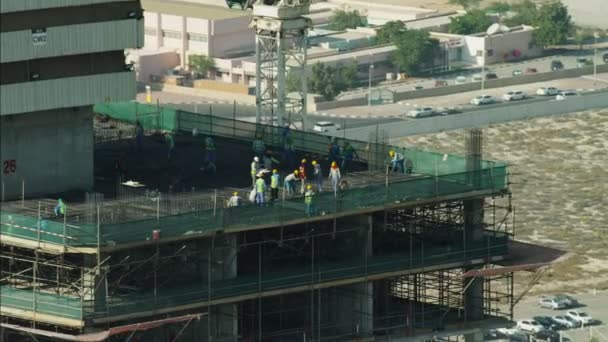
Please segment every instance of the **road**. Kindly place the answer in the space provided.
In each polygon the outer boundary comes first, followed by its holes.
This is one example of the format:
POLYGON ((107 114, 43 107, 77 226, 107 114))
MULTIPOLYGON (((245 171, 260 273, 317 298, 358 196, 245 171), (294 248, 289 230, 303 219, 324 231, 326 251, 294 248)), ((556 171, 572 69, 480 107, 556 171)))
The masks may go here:
MULTIPOLYGON (((597 338, 599 342, 608 342, 608 292, 598 292, 596 293, 588 293, 575 296, 582 305, 578 310, 582 310, 586 312, 594 318, 599 320, 603 323, 590 327, 566 330, 563 334, 575 342, 589 341, 590 333, 597 338)), ((537 305, 537 297, 531 297, 523 300, 516 305, 514 312, 514 319, 519 320, 533 317, 539 315, 548 315, 552 316, 563 313, 568 310, 553 310, 541 308, 537 305)))
MULTIPOLYGON (((582 51, 572 50, 560 54, 522 61, 521 62, 497 64, 491 65, 486 68, 486 72, 491 72, 496 73, 499 78, 513 77, 513 71, 518 70, 523 72, 527 68, 535 68, 539 72, 550 72, 550 64, 552 60, 560 60, 564 64, 564 68, 568 69, 577 67, 577 58, 586 58, 592 61, 593 55, 593 50, 586 50, 582 51)), ((441 75, 428 79, 412 79, 411 81, 392 85, 380 85, 371 88, 376 89, 389 89, 402 92, 411 90, 418 85, 425 89, 435 87, 435 80, 439 79, 447 81, 449 85, 455 84, 456 77, 463 76, 467 78, 467 82, 471 82, 472 75, 480 73, 481 68, 472 68, 468 69, 464 69, 458 72, 447 75, 441 75)), ((369 88, 361 88, 348 92, 344 92, 337 97, 341 99, 357 98, 366 96, 369 92, 369 88)), ((602 43, 597 53, 597 64, 602 63, 601 56, 608 51, 608 43, 602 43)))

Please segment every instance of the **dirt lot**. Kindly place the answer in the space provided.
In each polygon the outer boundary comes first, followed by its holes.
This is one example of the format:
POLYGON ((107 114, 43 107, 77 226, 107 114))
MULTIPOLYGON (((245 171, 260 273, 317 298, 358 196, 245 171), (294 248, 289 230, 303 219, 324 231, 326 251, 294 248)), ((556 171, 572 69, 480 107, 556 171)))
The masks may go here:
MULTIPOLYGON (((448 0, 408 0, 405 5, 411 7, 416 7, 430 9, 436 9, 441 11, 456 10, 461 10, 462 8, 460 6, 448 4, 448 0)), ((403 6, 405 2, 404 0, 379 0, 378 2, 386 4, 395 5, 399 5, 403 6)), ((498 0, 483 0, 481 3, 481 7, 486 6, 498 0)), ((520 0, 501 0, 501 2, 514 3, 520 2, 520 0)), ((534 2, 540 2, 541 4, 542 0, 538 0, 534 2)))
MULTIPOLYGON (((496 159, 507 159, 510 164, 513 198, 516 215, 516 238, 572 252, 570 256, 552 267, 530 293, 561 291, 577 292, 608 288, 608 156, 608 109, 600 111, 579 113, 496 125, 484 129, 484 148, 485 158, 496 159)), ((464 153, 465 130, 459 130, 431 135, 401 138, 396 143, 442 151, 464 153)), ((525 273, 516 277, 519 284, 526 284, 530 275, 525 273)))

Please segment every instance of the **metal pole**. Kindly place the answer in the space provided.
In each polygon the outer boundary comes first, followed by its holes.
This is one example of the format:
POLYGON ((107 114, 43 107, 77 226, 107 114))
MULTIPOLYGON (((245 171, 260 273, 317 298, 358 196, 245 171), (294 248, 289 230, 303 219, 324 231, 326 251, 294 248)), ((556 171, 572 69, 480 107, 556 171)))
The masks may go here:
POLYGON ((37 299, 37 294, 36 290, 37 286, 37 281, 38 259, 38 250, 35 250, 35 260, 33 268, 33 321, 33 326, 34 330, 36 327, 37 299))
POLYGON ((66 244, 67 226, 67 215, 68 209, 66 205, 64 214, 63 231, 63 244, 64 252, 66 248, 66 244))
POLYGON ((2 181, 1 186, 1 202, 4 203, 5 193, 5 185, 4 181, 2 181))
POLYGON ((100 242, 101 238, 100 229, 100 208, 98 204, 97 209, 97 262, 98 268, 97 272, 99 273, 99 266, 101 262, 100 242))
POLYGON ((485 88, 485 66, 487 55, 486 50, 487 52, 487 50, 484 42, 483 59, 482 63, 481 82, 481 90, 484 90, 485 88))
POLYGON ((37 244, 39 249, 40 247, 40 242, 41 234, 40 230, 41 222, 41 216, 40 212, 41 208, 41 204, 39 200, 38 205, 38 213, 37 232, 37 244))
POLYGON ((208 296, 207 307, 208 311, 207 316, 207 334, 208 336, 207 341, 211 341, 211 313, 210 309, 211 297, 211 249, 210 247, 208 254, 208 296))
POLYGON ((213 214, 214 218, 216 216, 217 204, 217 189, 214 189, 213 202, 213 214))
POLYGON ((24 204, 25 188, 25 182, 23 178, 22 181, 22 208, 24 208, 24 204))
POLYGON ((157 201, 157 222, 159 221, 160 217, 160 204, 161 198, 161 194, 159 191, 157 201))
POLYGON ((262 342, 262 310, 261 306, 262 298, 261 294, 262 288, 261 282, 262 280, 262 265, 261 248, 262 244, 260 242, 258 245, 258 261, 259 265, 258 280, 258 295, 259 293, 258 300, 258 333, 259 331, 258 340, 260 342, 262 342))
POLYGON ((314 340, 314 286, 313 288, 314 280, 314 243, 315 239, 313 235, 312 237, 311 252, 311 301, 310 305, 311 323, 311 332, 312 340, 314 340))
POLYGON ((368 70, 368 115, 371 115, 371 101, 372 83, 372 74, 374 67, 373 62, 372 62, 369 67, 368 70))
POLYGON ((237 101, 233 100, 233 137, 237 136, 236 135, 236 102, 237 101))

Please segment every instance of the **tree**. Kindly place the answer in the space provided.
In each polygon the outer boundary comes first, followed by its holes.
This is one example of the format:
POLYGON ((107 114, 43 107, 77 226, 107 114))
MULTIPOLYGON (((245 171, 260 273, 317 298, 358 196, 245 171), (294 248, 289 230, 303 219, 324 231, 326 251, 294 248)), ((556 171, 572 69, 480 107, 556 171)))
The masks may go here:
POLYGON ((355 88, 357 85, 358 66, 356 62, 353 62, 346 65, 342 65, 338 67, 339 79, 339 88, 338 86, 339 91, 355 88))
POLYGON ((286 80, 286 91, 289 92, 294 92, 298 91, 302 89, 302 79, 300 75, 292 69, 287 73, 286 80))
POLYGON ((545 47, 547 46, 560 44, 567 40, 567 39, 573 30, 573 25, 567 9, 561 2, 552 2, 541 6, 538 12, 534 26, 536 26, 535 37, 538 44, 545 47))
POLYGON ((495 1, 485 8, 486 13, 493 13, 504 14, 510 11, 511 9, 511 4, 495 1))
POLYGON ((516 13, 511 17, 506 19, 504 23, 509 26, 528 25, 534 25, 538 16, 538 9, 535 3, 530 0, 526 0, 512 5, 510 10, 516 13))
POLYGON ((211 69, 214 68, 214 61, 213 59, 203 55, 190 55, 188 60, 189 64, 188 65, 191 71, 195 72, 203 77, 206 77, 211 69))
POLYGON ((402 21, 396 20, 398 21, 390 21, 384 24, 381 28, 377 30, 376 37, 376 44, 382 44, 391 43, 396 41, 398 36, 403 33, 406 29, 405 25, 402 21))
POLYGON ((449 29, 450 33, 459 34, 465 35, 474 33, 483 32, 493 23, 490 18, 484 11, 478 10, 471 10, 464 15, 453 18, 450 19, 449 29))
POLYGON ((575 31, 574 36, 574 40, 579 46, 579 50, 582 50, 584 42, 590 39, 593 39, 594 37, 595 30, 589 27, 578 27, 574 28, 575 31))
POLYGON ((409 74, 415 74, 418 70, 419 66, 426 61, 432 61, 439 46, 438 41, 430 38, 430 34, 426 31, 418 30, 405 30, 399 37, 395 44, 397 49, 391 56, 392 61, 401 71, 405 71, 409 74))
POLYGON ((463 7, 465 9, 467 9, 478 6, 481 1, 482 0, 449 0, 449 3, 455 5, 459 5, 463 7))
POLYGON ((325 100, 329 101, 333 100, 338 93, 339 92, 338 81, 335 68, 318 62, 312 66, 312 73, 310 78, 309 87, 313 92, 319 94, 323 96, 325 100))
POLYGON ((353 28, 364 26, 366 25, 366 20, 360 14, 357 10, 353 11, 336 10, 330 19, 331 25, 330 24, 331 29, 338 31, 342 31, 348 28, 355 29, 353 28))

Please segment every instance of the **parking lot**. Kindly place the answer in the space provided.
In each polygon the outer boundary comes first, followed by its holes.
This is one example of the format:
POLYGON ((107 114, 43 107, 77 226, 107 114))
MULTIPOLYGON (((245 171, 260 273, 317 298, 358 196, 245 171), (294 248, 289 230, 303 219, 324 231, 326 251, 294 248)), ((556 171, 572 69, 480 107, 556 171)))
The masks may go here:
MULTIPOLYGON (((580 328, 575 328, 564 330, 562 336, 566 337, 575 342, 588 342, 592 336, 599 342, 608 342, 608 307, 608 292, 594 292, 584 294, 572 295, 579 301, 580 306, 574 309, 586 312, 594 319, 599 321, 599 324, 580 328)), ((523 300, 515 306, 514 317, 515 320, 529 319, 535 316, 542 315, 552 316, 565 314, 569 309, 553 310, 539 307, 538 302, 538 297, 532 296, 523 300)))

